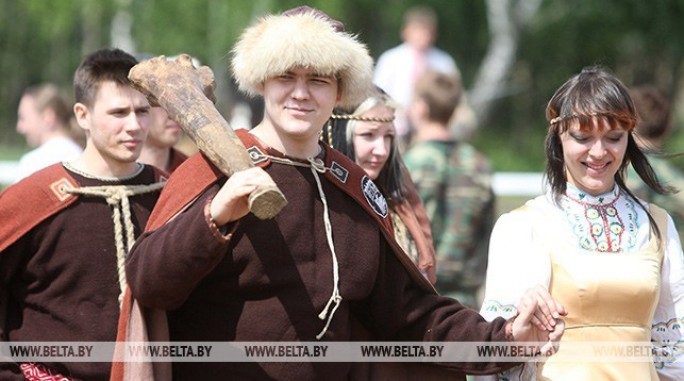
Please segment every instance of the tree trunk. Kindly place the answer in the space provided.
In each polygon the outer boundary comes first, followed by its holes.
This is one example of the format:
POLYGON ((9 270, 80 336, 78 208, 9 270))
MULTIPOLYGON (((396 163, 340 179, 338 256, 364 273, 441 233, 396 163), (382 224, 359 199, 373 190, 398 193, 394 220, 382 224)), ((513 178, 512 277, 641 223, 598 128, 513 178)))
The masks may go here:
POLYGON ((486 0, 488 21, 490 34, 490 42, 485 56, 476 76, 473 87, 469 93, 469 101, 481 126, 485 124, 497 99, 510 95, 512 91, 512 87, 507 81, 512 68, 515 62, 519 40, 519 33, 526 25, 539 8, 541 0, 486 0))

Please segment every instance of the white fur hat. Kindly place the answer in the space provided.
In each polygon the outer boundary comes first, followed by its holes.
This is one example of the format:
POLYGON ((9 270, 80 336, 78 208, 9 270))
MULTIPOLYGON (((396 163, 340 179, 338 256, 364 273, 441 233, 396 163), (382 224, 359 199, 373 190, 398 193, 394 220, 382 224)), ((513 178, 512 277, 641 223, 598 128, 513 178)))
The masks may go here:
POLYGON ((344 32, 344 25, 340 22, 332 19, 322 12, 308 7, 299 7, 279 15, 271 15, 263 17, 254 25, 246 29, 233 49, 232 70, 240 89, 250 95, 256 95, 258 87, 268 78, 281 74, 297 66, 313 68, 321 74, 335 75, 339 78, 340 94, 339 106, 352 107, 364 100, 372 88, 373 61, 365 45, 357 40, 356 36, 344 32))

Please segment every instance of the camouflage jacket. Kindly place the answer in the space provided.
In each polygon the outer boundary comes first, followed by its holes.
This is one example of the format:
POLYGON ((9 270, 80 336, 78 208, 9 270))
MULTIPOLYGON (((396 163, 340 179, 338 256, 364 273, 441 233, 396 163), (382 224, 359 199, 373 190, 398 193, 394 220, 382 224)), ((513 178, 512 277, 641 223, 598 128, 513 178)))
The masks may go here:
POLYGON ((452 141, 426 141, 417 143, 406 152, 404 159, 418 191, 424 203, 430 222, 435 245, 437 269, 437 288, 440 293, 455 297, 464 303, 477 308, 476 292, 484 282, 486 267, 489 236, 494 222, 494 194, 491 186, 492 178, 492 171, 488 160, 472 146, 464 142, 452 141))

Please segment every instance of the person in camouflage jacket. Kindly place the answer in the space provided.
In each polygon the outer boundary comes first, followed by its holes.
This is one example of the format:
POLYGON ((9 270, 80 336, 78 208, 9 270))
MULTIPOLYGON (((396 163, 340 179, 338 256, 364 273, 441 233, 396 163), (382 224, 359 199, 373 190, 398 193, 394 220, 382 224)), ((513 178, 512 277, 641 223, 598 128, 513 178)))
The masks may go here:
POLYGON ((466 142, 456 140, 448 128, 449 120, 459 103, 462 92, 460 82, 455 77, 433 71, 429 71, 418 80, 413 101, 408 111, 410 119, 416 129, 416 140, 403 157, 425 206, 431 225, 435 245, 437 268, 437 289, 440 293, 453 297, 474 308, 479 306, 478 290, 484 284, 489 236, 493 227, 495 198, 492 188, 492 169, 486 157, 466 142))

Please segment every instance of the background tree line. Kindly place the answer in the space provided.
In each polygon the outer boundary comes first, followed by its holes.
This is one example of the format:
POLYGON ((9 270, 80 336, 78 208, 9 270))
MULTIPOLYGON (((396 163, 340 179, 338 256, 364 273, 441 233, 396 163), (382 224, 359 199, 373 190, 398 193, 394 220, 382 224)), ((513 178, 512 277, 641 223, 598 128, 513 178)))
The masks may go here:
MULTIPOLYGON (((57 1, 35 0, 0 0, 0 74, 0 151, 23 145, 23 140, 15 131, 16 109, 21 92, 26 86, 45 81, 52 81, 70 90, 72 74, 84 54, 102 47, 117 46, 138 54, 169 55, 188 53, 214 69, 218 84, 219 110, 228 117, 237 97, 227 69, 231 48, 240 32, 258 16, 304 4, 319 8, 344 22, 348 30, 367 43, 374 57, 398 43, 402 14, 407 7, 419 3, 434 6, 440 18, 438 45, 456 59, 479 123, 473 142, 492 157, 496 170, 541 170, 543 166, 544 107, 555 89, 584 66, 598 64, 608 66, 628 85, 652 83, 664 90, 675 102, 680 94, 684 48, 684 0, 429 0, 421 1, 399 0, 311 0, 306 2, 285 0, 98 0, 69 0, 57 1)), ((684 151, 681 133, 669 141, 668 151, 684 151)))

